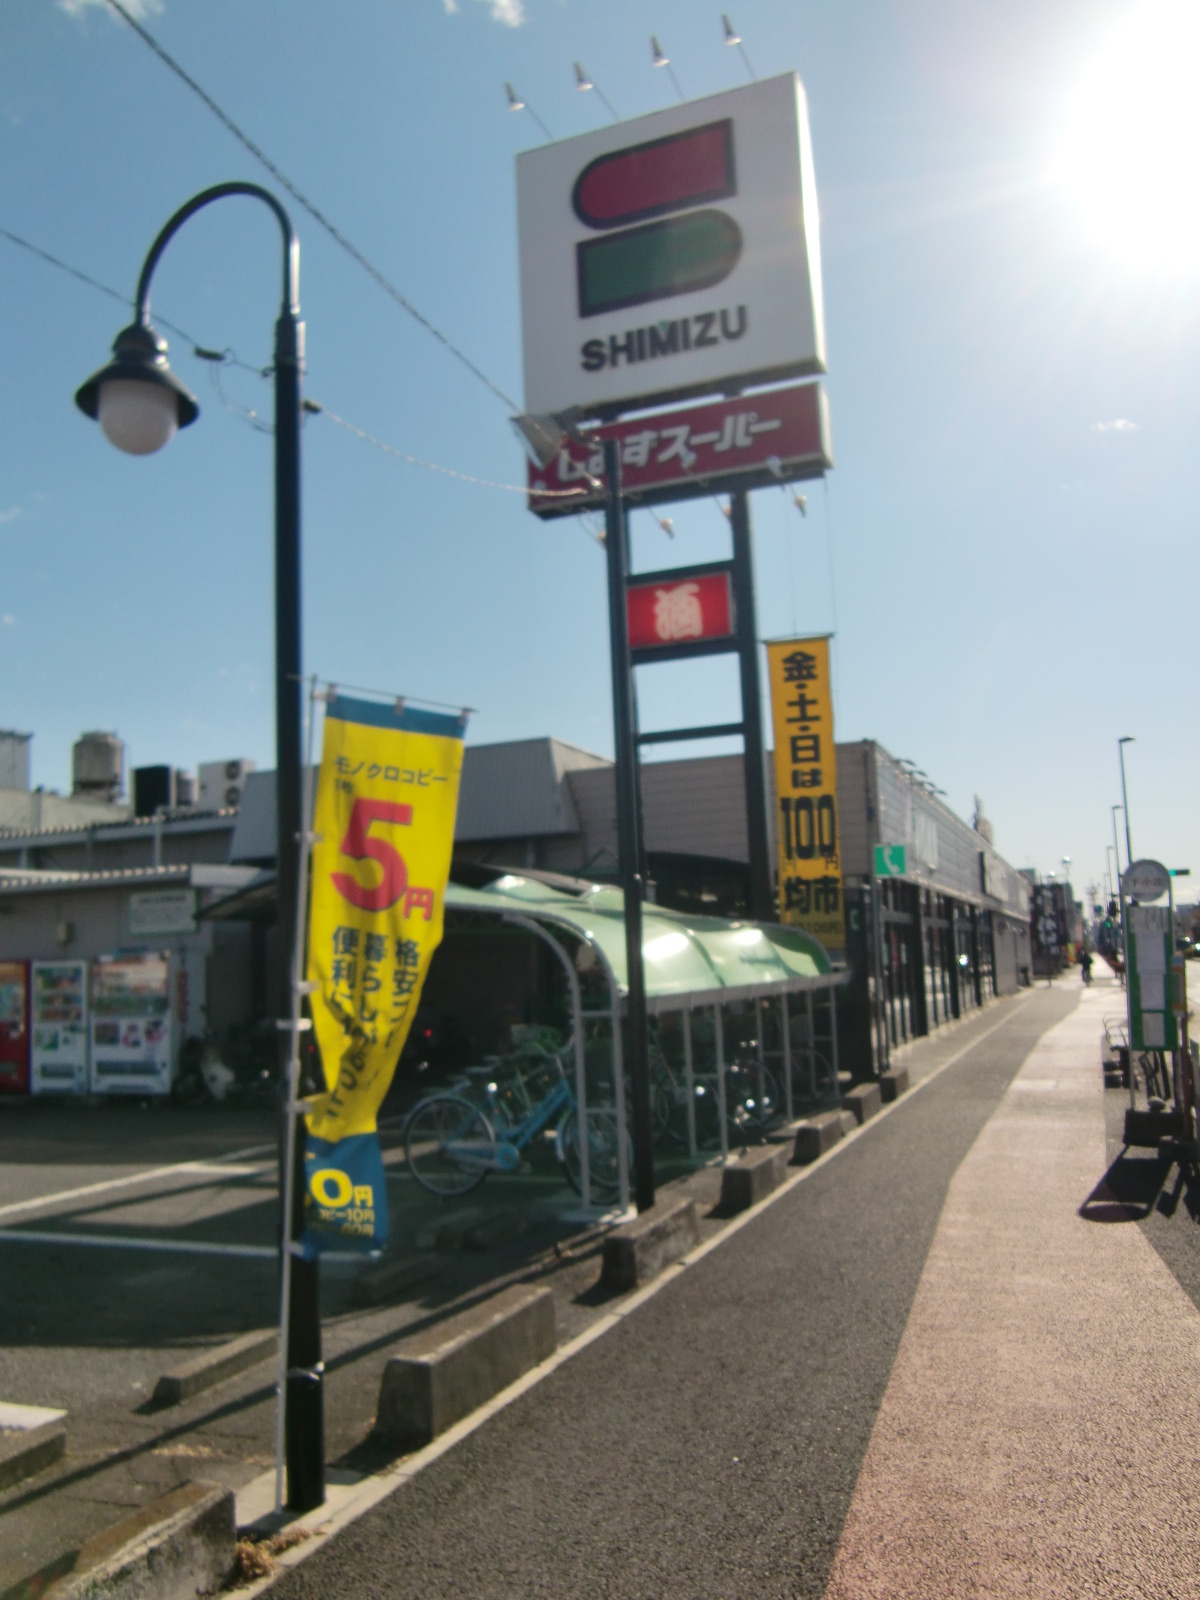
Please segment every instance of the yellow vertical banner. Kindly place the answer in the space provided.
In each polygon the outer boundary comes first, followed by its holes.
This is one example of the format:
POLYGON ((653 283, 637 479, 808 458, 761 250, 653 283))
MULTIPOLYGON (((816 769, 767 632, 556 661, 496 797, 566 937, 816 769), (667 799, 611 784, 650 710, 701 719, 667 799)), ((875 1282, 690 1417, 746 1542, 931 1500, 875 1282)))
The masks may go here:
POLYGON ((463 750, 462 718, 336 696, 327 705, 315 817, 307 965, 313 1023, 326 1086, 308 1117, 306 1209, 309 1231, 379 1246, 386 1236, 386 1207, 375 1122, 415 1014, 428 966, 442 936, 463 750))
POLYGON ((836 760, 828 636, 768 642, 767 649, 774 742, 779 917, 782 923, 796 926, 816 937, 828 950, 841 951, 846 946, 837 802, 836 760))

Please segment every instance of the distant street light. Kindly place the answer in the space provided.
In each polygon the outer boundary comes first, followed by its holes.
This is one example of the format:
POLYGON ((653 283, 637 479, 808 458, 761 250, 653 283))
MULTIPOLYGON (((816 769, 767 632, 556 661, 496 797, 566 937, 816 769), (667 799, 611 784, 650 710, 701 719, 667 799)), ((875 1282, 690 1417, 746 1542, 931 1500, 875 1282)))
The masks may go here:
POLYGON ((1111 808, 1113 833, 1113 843, 1118 885, 1122 876, 1116 818, 1116 814, 1123 808, 1118 804, 1113 804, 1111 808))
POLYGON ((1118 740, 1122 788, 1122 801, 1127 851, 1127 864, 1132 865, 1132 852, 1130 822, 1126 786, 1126 778, 1124 760, 1124 747, 1127 743, 1135 742, 1134 736, 1122 736, 1118 740))
MULTIPOLYGON (((283 235, 282 303, 275 327, 275 690, 277 755, 278 905, 278 995, 289 1011, 294 985, 303 974, 293 972, 301 839, 302 721, 300 533, 300 443, 303 324, 299 319, 299 244, 287 213, 271 192, 250 182, 229 182, 205 190, 183 205, 161 229, 143 264, 135 296, 136 322, 117 334, 110 363, 87 380, 75 394, 77 406, 96 421, 114 446, 134 456, 154 453, 199 415, 198 403, 167 365, 167 344, 150 325, 150 283, 167 243, 190 217, 214 201, 231 196, 248 196, 271 207, 283 235)), ((321 1339, 318 1262, 293 1253, 287 1341, 286 1428, 289 1507, 308 1511, 325 1499, 321 1339)), ((304 1122, 289 1109, 292 1143, 281 1159, 292 1161, 294 1204, 281 1229, 281 1252, 303 1235, 304 1122)))

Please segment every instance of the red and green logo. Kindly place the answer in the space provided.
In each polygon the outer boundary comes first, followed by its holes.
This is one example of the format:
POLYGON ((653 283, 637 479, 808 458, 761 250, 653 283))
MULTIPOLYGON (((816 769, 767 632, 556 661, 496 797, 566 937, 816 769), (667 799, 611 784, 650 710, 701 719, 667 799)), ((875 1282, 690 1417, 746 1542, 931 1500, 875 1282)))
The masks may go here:
POLYGON ((742 234, 734 219, 710 202, 737 194, 732 120, 725 119, 674 135, 606 153, 585 166, 574 185, 571 204, 582 223, 604 234, 576 245, 579 310, 583 318, 707 288, 728 277, 741 255, 742 234))

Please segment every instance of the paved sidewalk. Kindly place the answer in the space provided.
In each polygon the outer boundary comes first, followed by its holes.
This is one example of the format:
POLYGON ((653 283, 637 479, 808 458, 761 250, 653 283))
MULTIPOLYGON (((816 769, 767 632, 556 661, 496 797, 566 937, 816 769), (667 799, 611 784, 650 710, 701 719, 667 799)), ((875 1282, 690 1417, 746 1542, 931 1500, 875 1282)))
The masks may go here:
MULTIPOLYGON (((989 1121, 1006 1117, 1009 1101, 1047 1095, 1046 1089, 1007 1091, 1044 1035, 1075 1009, 1081 995, 1078 981, 1039 989, 967 1026, 936 1073, 747 1222, 734 1240, 718 1242, 644 1301, 354 1521, 294 1553, 298 1560, 271 1589, 272 1600, 408 1600, 500 1600, 529 1596, 671 1600, 823 1597, 836 1563, 843 1594, 887 1596, 890 1576, 852 1570, 853 1550, 840 1542, 947 1202, 989 1121)), ((976 1593, 952 1539, 930 1557, 941 1586, 896 1593, 976 1593)), ((1077 1153, 1072 1169, 1083 1199, 1108 1165, 1101 1145, 1077 1153)), ((883 1520, 859 1520, 864 1549, 887 1548, 898 1522, 891 1502, 883 1520)), ((1098 1023, 1078 1029, 1078 1063, 1099 1082, 1098 1023)), ((896 1500, 910 1523, 921 1525, 920 1504, 903 1479, 896 1500)), ((1058 1597, 1065 1590, 1027 1585, 1021 1592, 1058 1597)))
POLYGON ((1200 1382, 1200 1314, 1139 1227, 1081 1216, 1081 1208, 1107 1166, 1105 1111, 1097 1048, 1103 1012, 1114 1010, 1114 985, 1098 983, 1033 1050, 951 1185, 852 1501, 827 1594, 830 1600, 935 1600, 939 1596, 1180 1597, 1200 1595, 1200 1486, 1195 1411, 1200 1382))

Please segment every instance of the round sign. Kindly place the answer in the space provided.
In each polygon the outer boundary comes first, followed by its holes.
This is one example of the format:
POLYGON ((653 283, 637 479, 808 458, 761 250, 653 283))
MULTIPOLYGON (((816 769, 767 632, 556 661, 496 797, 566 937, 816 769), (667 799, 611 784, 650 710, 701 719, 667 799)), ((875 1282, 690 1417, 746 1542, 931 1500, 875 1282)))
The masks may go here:
POLYGON ((1122 887, 1127 898, 1148 902, 1155 900, 1168 891, 1170 884, 1170 873, 1161 863, 1147 858, 1135 862, 1127 869, 1122 878, 1122 887))

